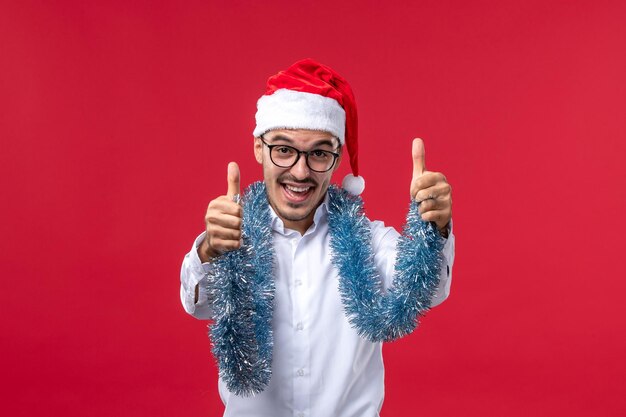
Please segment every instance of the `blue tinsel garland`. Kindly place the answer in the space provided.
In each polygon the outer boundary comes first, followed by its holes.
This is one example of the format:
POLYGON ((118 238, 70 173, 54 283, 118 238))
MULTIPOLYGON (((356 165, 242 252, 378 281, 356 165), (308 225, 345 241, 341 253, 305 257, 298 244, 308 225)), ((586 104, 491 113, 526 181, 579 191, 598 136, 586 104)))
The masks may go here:
MULTIPOLYGON (((427 311, 438 284, 442 257, 442 241, 433 225, 420 219, 417 202, 411 203, 403 233, 398 242, 393 286, 385 292, 374 263, 369 222, 364 213, 362 199, 332 185, 329 189, 329 227, 331 238, 332 260, 340 275, 339 288, 345 312, 351 324, 361 336, 373 342, 393 340, 411 333, 417 325, 417 319, 427 311)), ((270 212, 264 184, 258 181, 247 189, 243 198, 243 245, 239 250, 227 252, 215 260, 210 276, 208 291, 213 304, 214 322, 210 327, 210 336, 213 343, 213 352, 218 362, 220 376, 230 391, 238 395, 253 395, 264 390, 271 378, 273 340, 271 324, 274 294, 273 270, 274 260, 270 212)))
POLYGON ((335 187, 331 187, 329 197, 329 226, 331 238, 332 262, 339 271, 339 289, 346 314, 351 324, 361 336, 373 342, 390 341, 411 333, 417 325, 417 318, 427 312, 439 281, 439 273, 442 261, 441 251, 443 246, 442 240, 434 226, 430 223, 422 220, 418 210, 419 205, 415 201, 411 203, 402 235, 398 240, 393 283, 386 294, 374 263, 374 254, 371 247, 371 236, 369 222, 364 213, 362 199, 335 187))

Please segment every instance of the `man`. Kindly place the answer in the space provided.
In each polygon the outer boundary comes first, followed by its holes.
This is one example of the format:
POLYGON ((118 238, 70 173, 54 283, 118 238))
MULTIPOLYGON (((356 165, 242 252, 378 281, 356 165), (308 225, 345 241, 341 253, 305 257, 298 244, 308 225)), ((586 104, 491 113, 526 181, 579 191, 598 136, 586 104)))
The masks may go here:
POLYGON ((211 201, 205 214, 206 231, 198 237, 183 263, 181 274, 181 300, 186 311, 197 318, 215 320, 210 332, 220 371, 219 391, 225 406, 225 416, 281 416, 364 417, 379 416, 384 393, 382 343, 412 332, 418 317, 448 297, 454 253, 454 237, 451 231, 451 188, 441 173, 425 171, 423 142, 416 138, 413 143, 413 176, 409 189, 414 202, 407 218, 406 237, 376 221, 370 222, 363 214, 360 198, 354 196, 362 191, 365 183, 358 175, 356 105, 348 82, 330 68, 311 60, 301 60, 268 80, 268 91, 257 103, 254 156, 263 167, 264 183, 253 184, 240 202, 239 168, 235 162, 228 165, 228 193, 211 201), (343 190, 330 185, 332 175, 344 157, 346 147, 354 175, 344 180, 343 190))

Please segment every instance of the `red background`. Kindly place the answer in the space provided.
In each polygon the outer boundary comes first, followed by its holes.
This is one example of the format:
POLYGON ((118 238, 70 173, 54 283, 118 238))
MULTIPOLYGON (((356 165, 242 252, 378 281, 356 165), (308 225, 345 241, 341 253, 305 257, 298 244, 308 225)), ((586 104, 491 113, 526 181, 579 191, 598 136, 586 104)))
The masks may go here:
POLYGON ((265 78, 302 57, 314 57, 349 78, 358 99, 360 118, 360 164, 368 185, 364 196, 369 216, 400 227, 405 212, 411 171, 411 138, 425 138, 427 169, 444 172, 452 185, 457 253, 451 298, 425 318, 418 333, 385 347, 387 390, 382 416, 626 416, 626 316, 622 234, 626 204, 623 161, 626 150, 626 3, 622 1, 422 1, 410 6, 400 2, 307 3, 234 1, 154 2, 140 1, 3 1, 0 7, 0 180, 2 200, 0 323, 3 415, 126 416, 220 415, 222 411, 205 323, 185 315, 178 298, 180 261, 202 228, 207 201, 226 191, 226 163, 239 161, 244 185, 260 178, 261 171, 251 153, 256 99, 263 93, 265 78))

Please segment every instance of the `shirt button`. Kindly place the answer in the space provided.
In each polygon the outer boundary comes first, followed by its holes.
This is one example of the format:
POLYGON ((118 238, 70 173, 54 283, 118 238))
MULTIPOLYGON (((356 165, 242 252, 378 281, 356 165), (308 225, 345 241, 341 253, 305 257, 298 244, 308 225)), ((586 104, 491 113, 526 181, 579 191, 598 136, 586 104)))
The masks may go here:
POLYGON ((302 281, 300 279, 296 279, 298 280, 295 280, 295 284, 296 286, 300 286, 302 285, 302 281))
POLYGON ((300 331, 303 330, 303 326, 302 322, 298 322, 300 323, 297 323, 296 329, 300 331))
POLYGON ((302 376, 304 376, 304 371, 303 369, 299 369, 297 372, 297 375, 301 377, 302 376))
POLYGON ((304 417, 305 415, 305 414, 301 412, 296 415, 299 417, 304 417))

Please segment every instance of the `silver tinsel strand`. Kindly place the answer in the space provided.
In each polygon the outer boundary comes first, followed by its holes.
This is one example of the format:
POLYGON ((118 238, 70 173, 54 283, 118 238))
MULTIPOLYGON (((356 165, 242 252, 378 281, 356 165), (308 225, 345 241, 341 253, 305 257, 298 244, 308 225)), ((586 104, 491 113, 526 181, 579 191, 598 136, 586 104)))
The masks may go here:
POLYGON ((212 351, 218 363, 220 377, 226 384, 229 390, 237 395, 244 396, 253 395, 264 390, 270 380, 273 348, 272 321, 274 293, 274 281, 273 272, 274 254, 271 242, 271 217, 263 183, 254 183, 246 191, 243 198, 243 224, 242 228, 243 244, 240 249, 225 253, 215 260, 209 279, 208 296, 213 301, 214 322, 210 327, 210 335, 213 345, 212 351))
MULTIPOLYGON (((374 263, 369 222, 364 214, 362 199, 332 185, 329 189, 329 225, 331 237, 332 261, 340 274, 339 287, 346 316, 361 336, 373 342, 393 340, 411 333, 417 325, 418 318, 427 312, 439 281, 439 271, 441 267, 443 242, 434 226, 422 220, 418 212, 418 203, 412 201, 402 235, 398 242, 393 286, 385 292, 374 263)), ((274 292, 274 259, 270 213, 264 183, 253 183, 247 190, 243 199, 243 244, 240 249, 223 254, 214 263, 208 281, 208 294, 213 303, 214 322, 210 327, 210 337, 213 343, 213 353, 217 360, 220 376, 232 393, 243 396, 253 395, 264 390, 271 378, 272 352, 273 348, 272 319, 274 292)))

